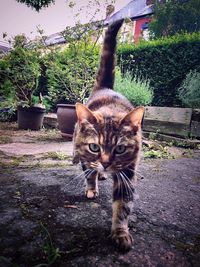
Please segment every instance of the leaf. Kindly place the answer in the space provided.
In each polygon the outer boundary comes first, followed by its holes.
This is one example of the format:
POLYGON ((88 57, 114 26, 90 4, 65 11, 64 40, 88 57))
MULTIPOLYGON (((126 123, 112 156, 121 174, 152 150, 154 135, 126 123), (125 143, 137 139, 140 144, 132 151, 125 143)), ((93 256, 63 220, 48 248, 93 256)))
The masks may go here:
POLYGON ((64 207, 65 208, 78 209, 80 209, 75 205, 65 204, 64 207))

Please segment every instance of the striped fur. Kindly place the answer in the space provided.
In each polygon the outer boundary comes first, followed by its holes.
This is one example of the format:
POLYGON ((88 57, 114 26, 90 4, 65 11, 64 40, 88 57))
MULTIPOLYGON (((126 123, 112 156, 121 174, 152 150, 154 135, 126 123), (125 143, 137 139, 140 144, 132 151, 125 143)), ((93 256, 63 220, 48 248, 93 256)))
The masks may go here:
POLYGON ((141 147, 141 122, 144 111, 144 107, 133 108, 132 104, 123 96, 112 90, 114 82, 115 53, 116 45, 116 36, 122 24, 122 20, 108 27, 105 36, 100 63, 99 70, 97 74, 96 81, 93 91, 86 105, 76 103, 76 109, 78 120, 75 129, 73 141, 74 143, 74 163, 81 162, 84 171, 87 173, 86 178, 87 184, 86 195, 89 199, 98 196, 98 177, 107 176, 113 178, 113 207, 112 230, 112 238, 115 244, 122 250, 127 250, 131 248, 133 240, 128 230, 128 216, 131 211, 134 191, 133 182, 135 175, 135 171, 139 160, 141 147))

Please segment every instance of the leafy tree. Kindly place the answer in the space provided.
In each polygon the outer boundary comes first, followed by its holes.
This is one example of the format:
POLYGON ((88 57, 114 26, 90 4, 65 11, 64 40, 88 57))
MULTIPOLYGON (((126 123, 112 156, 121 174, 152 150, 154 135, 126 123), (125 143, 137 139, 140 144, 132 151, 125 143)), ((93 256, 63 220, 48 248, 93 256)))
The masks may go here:
POLYGON ((50 4, 55 3, 55 0, 16 0, 17 2, 26 4, 28 7, 32 7, 34 9, 39 12, 43 7, 48 7, 50 4))
POLYGON ((165 36, 171 36, 177 33, 189 32, 188 33, 200 31, 200 0, 174 0, 162 1, 154 0, 154 17, 150 25, 150 30, 151 36, 155 38, 159 38, 165 36))

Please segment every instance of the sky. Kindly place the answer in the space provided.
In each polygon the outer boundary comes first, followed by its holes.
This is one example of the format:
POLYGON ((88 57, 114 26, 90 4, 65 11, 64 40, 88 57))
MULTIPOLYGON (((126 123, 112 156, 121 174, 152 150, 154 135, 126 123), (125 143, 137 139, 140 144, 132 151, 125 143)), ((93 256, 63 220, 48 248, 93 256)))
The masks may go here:
MULTIPOLYGON (((45 35, 49 35, 64 30, 66 26, 73 26, 76 19, 80 19, 81 23, 86 23, 91 17, 88 13, 93 13, 95 9, 95 5, 90 9, 83 7, 87 5, 89 0, 73 0, 76 4, 72 11, 68 6, 69 0, 55 0, 55 4, 43 9, 39 12, 36 11, 29 7, 24 4, 19 3, 15 0, 0 0, 0 45, 6 44, 3 38, 3 33, 7 33, 7 39, 18 34, 22 34, 23 32, 27 36, 32 39, 37 35, 36 27, 40 25, 40 28, 44 30, 45 35), (83 8, 78 17, 77 15, 78 11, 82 6, 83 8)), ((115 0, 115 12, 122 8, 132 0, 115 0)), ((101 10, 96 18, 99 19, 105 18, 106 11, 105 10, 105 0, 99 0, 100 3, 102 3, 101 10)), ((107 0, 108 2, 112 0, 107 0)))

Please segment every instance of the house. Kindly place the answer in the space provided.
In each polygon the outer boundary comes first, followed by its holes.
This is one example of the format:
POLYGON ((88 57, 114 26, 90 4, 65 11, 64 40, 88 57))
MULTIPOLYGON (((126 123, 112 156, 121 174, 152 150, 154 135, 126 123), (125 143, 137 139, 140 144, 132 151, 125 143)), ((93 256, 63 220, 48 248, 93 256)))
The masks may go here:
POLYGON ((10 49, 11 48, 7 46, 6 47, 5 42, 0 41, 1 42, 0 45, 0 54, 4 54, 8 52, 10 49), (1 44, 2 43, 4 44, 1 44))
MULTIPOLYGON (((142 36, 144 39, 148 39, 148 25, 151 19, 153 13, 153 9, 152 0, 133 0, 123 8, 117 12, 113 14, 114 10, 113 6, 111 5, 108 6, 106 12, 106 20, 102 21, 93 22, 93 27, 97 29, 103 25, 105 28, 109 24, 115 21, 122 19, 129 18, 130 22, 123 25, 121 33, 122 36, 121 39, 122 42, 132 42, 137 43, 142 36)), ((66 41, 63 35, 64 34, 60 32, 48 36, 45 41, 47 46, 52 45, 58 45, 62 47, 66 45, 66 41)), ((99 40, 100 44, 103 40, 103 36, 100 36, 99 40)), ((85 28, 87 29, 87 25, 85 28)), ((72 30, 73 33, 73 27, 72 30)), ((84 24, 83 27, 84 29, 84 24)))
POLYGON ((132 0, 132 1, 120 10, 109 17, 105 20, 105 24, 109 24, 117 20, 129 18, 130 22, 129 23, 125 23, 123 28, 122 29, 122 42, 126 42, 124 41, 138 43, 138 42, 142 36, 144 39, 148 39, 148 25, 152 18, 153 12, 153 5, 151 0, 132 0))

